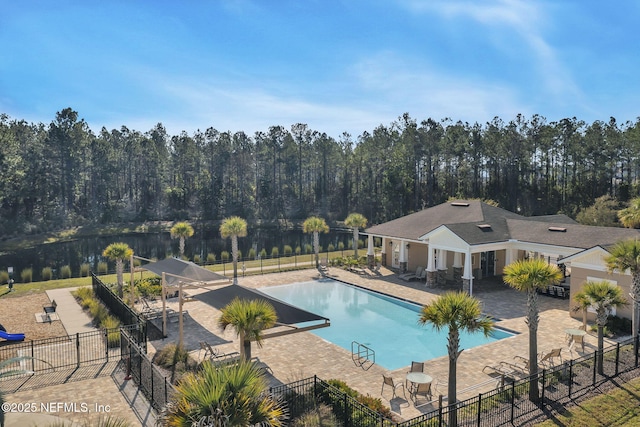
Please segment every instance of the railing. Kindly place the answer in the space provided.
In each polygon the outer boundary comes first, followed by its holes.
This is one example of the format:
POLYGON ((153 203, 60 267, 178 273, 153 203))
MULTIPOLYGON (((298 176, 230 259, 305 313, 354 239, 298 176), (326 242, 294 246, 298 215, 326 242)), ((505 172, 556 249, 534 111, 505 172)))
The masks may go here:
POLYGON ((448 426, 454 416, 458 426, 482 426, 493 427, 507 425, 523 425, 546 419, 548 410, 567 403, 576 398, 592 394, 595 387, 615 378, 624 381, 636 376, 635 370, 639 368, 639 341, 631 338, 603 350, 603 369, 602 374, 598 372, 597 363, 598 352, 540 371, 536 376, 520 379, 452 405, 444 406, 407 421, 395 423, 361 404, 344 393, 316 377, 277 387, 271 388, 271 392, 282 397, 288 403, 292 419, 320 402, 328 404, 345 427, 354 426, 386 426, 407 427, 448 426), (539 388, 538 402, 532 402, 529 398, 529 388, 532 383, 537 383, 539 388))
POLYGON ((137 343, 141 346, 144 342, 146 352, 147 330, 147 320, 129 306, 93 273, 91 273, 92 281, 92 286, 95 296, 99 298, 112 314, 118 318, 123 325, 141 325, 136 329, 131 330, 136 332, 133 336, 137 343))
POLYGON ((355 365, 361 367, 365 370, 367 370, 375 364, 375 351, 367 346, 352 340, 351 346, 352 358, 355 365))
POLYGON ((124 332, 121 335, 121 342, 120 346, 122 359, 124 362, 127 373, 135 383, 156 411, 161 411, 173 397, 176 391, 174 387, 158 369, 153 364, 146 354, 146 349, 139 345, 131 334, 124 332))

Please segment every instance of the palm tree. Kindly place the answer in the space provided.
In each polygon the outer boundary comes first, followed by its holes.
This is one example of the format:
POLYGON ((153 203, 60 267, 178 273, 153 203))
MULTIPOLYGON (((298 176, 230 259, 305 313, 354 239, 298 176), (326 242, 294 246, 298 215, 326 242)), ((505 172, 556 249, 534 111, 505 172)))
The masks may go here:
POLYGON ((239 339, 241 346, 240 351, 242 360, 251 360, 251 340, 255 340, 259 347, 262 347, 262 331, 275 325, 277 318, 275 310, 271 304, 265 300, 247 300, 236 298, 221 310, 222 314, 218 321, 219 325, 223 331, 230 327, 234 329, 239 339))
POLYGON ((583 330, 587 331, 587 310, 591 305, 591 301, 583 292, 579 292, 574 295, 574 300, 576 304, 572 309, 573 312, 580 310, 582 311, 582 316, 583 330))
POLYGON ((351 213, 345 220, 345 225, 352 228, 353 232, 353 237, 354 257, 358 260, 358 240, 359 228, 365 228, 367 224, 367 220, 362 214, 356 213, 351 213))
POLYGON ((177 222, 170 230, 171 238, 179 238, 179 247, 180 257, 183 258, 184 256, 185 243, 186 239, 194 235, 194 229, 189 223, 185 222, 177 222))
POLYGON ((631 287, 631 295, 633 307, 632 310, 632 334, 634 338, 638 338, 638 305, 640 302, 640 241, 634 239, 620 242, 614 245, 609 251, 609 255, 605 259, 606 265, 610 273, 616 271, 623 275, 628 270, 631 274, 632 278, 631 287))
POLYGON ((619 219, 625 227, 630 228, 640 228, 640 198, 633 198, 629 203, 629 207, 625 208, 621 210, 617 213, 619 219))
POLYGON ((316 267, 317 269, 319 266, 319 232, 329 233, 329 228, 324 219, 314 216, 313 216, 306 219, 303 224, 303 229, 304 233, 313 233, 313 239, 316 267))
POLYGON ((125 243, 119 242, 117 243, 112 243, 104 250, 102 255, 108 258, 116 263, 117 285, 118 296, 123 299, 123 278, 124 260, 129 259, 133 254, 133 250, 125 243))
MULTIPOLYGON (((463 350, 459 350, 460 331, 477 332, 481 331, 486 336, 490 335, 494 327, 493 320, 482 316, 480 304, 478 300, 464 292, 446 292, 431 303, 424 306, 421 310, 418 322, 423 325, 431 324, 439 331, 448 327, 448 342, 447 346, 449 357, 448 400, 449 405, 455 404, 457 400, 456 393, 457 384, 456 375, 458 358, 463 350)), ((450 412, 449 426, 457 425, 456 410, 450 412)))
POLYGON ((607 320, 613 308, 617 308, 626 305, 627 301, 623 296, 621 288, 606 281, 587 281, 580 292, 576 294, 576 298, 589 301, 589 305, 595 309, 596 315, 596 323, 598 330, 598 343, 597 370, 600 375, 603 375, 603 351, 604 341, 603 343, 604 330, 607 320))
POLYGON ((283 403, 267 393, 268 386, 263 373, 254 363, 244 361, 234 364, 215 365, 209 361, 205 361, 200 371, 186 373, 176 388, 177 392, 175 400, 170 406, 165 416, 166 426, 186 426, 197 425, 205 419, 207 425, 225 425, 234 426, 267 425, 275 427, 283 426, 287 416, 283 403))
POLYGON ((233 283, 237 284, 238 243, 237 238, 247 236, 247 222, 243 219, 237 216, 225 218, 220 226, 220 233, 223 238, 231 237, 232 243, 233 273, 233 283))
POLYGON ((528 310, 526 322, 529 330, 529 374, 531 379, 529 383, 529 399, 533 402, 538 402, 539 398, 539 391, 537 377, 538 370, 537 355, 537 333, 539 321, 539 312, 537 298, 537 293, 538 289, 543 289, 551 285, 559 283, 563 275, 560 269, 555 265, 550 264, 539 258, 524 260, 517 261, 505 267, 503 273, 505 283, 521 292, 526 292, 527 296, 527 304, 528 310))

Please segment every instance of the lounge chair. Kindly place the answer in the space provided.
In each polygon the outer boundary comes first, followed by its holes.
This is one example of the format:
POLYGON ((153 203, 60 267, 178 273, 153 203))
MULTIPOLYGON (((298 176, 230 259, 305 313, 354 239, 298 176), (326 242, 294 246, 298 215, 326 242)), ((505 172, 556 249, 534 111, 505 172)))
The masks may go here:
POLYGON ((423 396, 427 401, 431 401, 432 397, 432 383, 419 383, 410 393, 410 394, 415 406, 418 406, 418 397, 423 396))
POLYGON ((402 387, 403 394, 406 400, 405 388, 403 383, 396 383, 392 377, 383 374, 383 383, 381 391, 381 396, 383 393, 385 385, 392 387, 393 391, 392 399, 396 397, 398 397, 396 393, 397 388, 402 387))
POLYGON ((424 269, 424 267, 420 266, 418 266, 415 273, 408 273, 402 274, 398 277, 406 281, 416 279, 421 275, 424 269))
POLYGON ((500 362, 493 365, 487 365, 483 368, 482 372, 488 375, 497 374, 497 376, 503 376, 512 378, 521 373, 523 371, 519 368, 516 368, 516 366, 507 362, 500 362), (492 371, 487 373, 487 370, 492 371))
POLYGON ((205 353, 203 359, 204 361, 208 358, 213 359, 213 358, 217 358, 220 354, 218 350, 213 348, 212 348, 210 344, 204 341, 202 341, 198 344, 200 344, 200 349, 205 351, 205 353))

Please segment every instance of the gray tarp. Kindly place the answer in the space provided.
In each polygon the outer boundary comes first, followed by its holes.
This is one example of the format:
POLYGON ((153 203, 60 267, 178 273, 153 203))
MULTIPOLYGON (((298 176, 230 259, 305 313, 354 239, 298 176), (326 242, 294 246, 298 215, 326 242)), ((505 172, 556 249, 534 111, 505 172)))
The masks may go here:
POLYGON ((175 258, 167 258, 163 260, 142 265, 141 268, 148 270, 160 276, 164 273, 169 273, 165 277, 166 285, 176 285, 181 281, 186 284, 189 282, 185 280, 171 275, 176 275, 190 279, 194 282, 208 283, 224 281, 229 281, 227 277, 213 272, 205 268, 199 266, 191 262, 185 261, 175 258))
POLYGON ((281 324, 290 325, 313 321, 324 321, 328 323, 329 319, 304 310, 267 295, 257 290, 251 289, 238 285, 231 285, 209 291, 194 296, 195 299, 199 300, 219 309, 224 307, 236 297, 243 299, 251 300, 262 299, 268 301, 275 309, 277 316, 277 322, 281 324))

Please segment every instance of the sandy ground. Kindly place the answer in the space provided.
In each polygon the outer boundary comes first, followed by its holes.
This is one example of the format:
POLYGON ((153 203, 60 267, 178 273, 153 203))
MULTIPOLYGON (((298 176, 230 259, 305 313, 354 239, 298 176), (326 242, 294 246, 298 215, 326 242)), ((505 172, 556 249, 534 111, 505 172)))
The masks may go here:
MULTIPOLYGON (((43 313, 43 306, 50 304, 49 298, 44 292, 17 297, 13 297, 7 290, 6 285, 0 288, 0 324, 3 325, 8 333, 25 333, 25 341, 34 340, 51 337, 65 336, 67 333, 60 321, 40 323, 36 322, 36 314, 43 313)), ((0 339, 0 346, 7 342, 0 339)))

